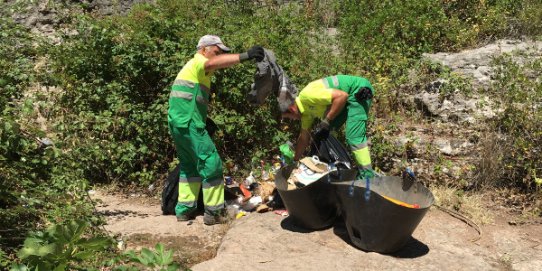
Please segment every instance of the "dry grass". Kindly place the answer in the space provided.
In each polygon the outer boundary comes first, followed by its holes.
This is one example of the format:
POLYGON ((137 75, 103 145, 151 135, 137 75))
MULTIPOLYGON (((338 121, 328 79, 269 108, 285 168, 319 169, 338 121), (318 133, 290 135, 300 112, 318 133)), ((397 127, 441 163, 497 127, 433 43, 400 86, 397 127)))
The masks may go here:
POLYGON ((490 224, 494 222, 494 217, 489 210, 485 207, 483 195, 466 193, 456 189, 438 186, 439 187, 430 187, 435 199, 436 204, 449 209, 459 212, 479 225, 490 224))
POLYGON ((482 138, 480 143, 479 158, 476 168, 475 184, 478 189, 484 189, 490 187, 494 187, 499 185, 498 181, 502 180, 505 174, 504 169, 504 165, 502 161, 506 151, 511 147, 495 133, 489 133, 483 138, 482 138))

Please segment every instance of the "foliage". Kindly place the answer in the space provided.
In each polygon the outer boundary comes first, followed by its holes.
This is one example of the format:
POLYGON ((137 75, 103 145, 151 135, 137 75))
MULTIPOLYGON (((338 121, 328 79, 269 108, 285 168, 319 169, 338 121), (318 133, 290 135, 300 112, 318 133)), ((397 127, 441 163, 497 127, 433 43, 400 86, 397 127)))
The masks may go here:
POLYGON ((12 100, 21 98, 23 94, 21 90, 28 86, 34 75, 32 69, 33 63, 33 59, 36 53, 34 48, 30 44, 32 37, 24 28, 17 24, 6 18, 2 17, 0 21, 0 69, 2 72, 0 75, 0 113, 6 108, 12 100))
POLYGON ((533 58, 524 65, 520 65, 514 61, 512 56, 505 56, 494 60, 495 74, 495 82, 489 92, 502 100, 500 106, 502 110, 498 115, 493 125, 494 132, 499 133, 500 137, 496 136, 490 140, 496 141, 501 149, 499 157, 492 157, 497 160, 499 174, 496 179, 512 187, 519 187, 534 190, 536 186, 537 176, 542 176, 542 80, 542 58, 533 58))
POLYGON ((130 270, 142 270, 141 267, 145 267, 145 270, 170 271, 179 270, 181 266, 173 261, 173 250, 165 250, 164 245, 160 243, 155 245, 155 250, 153 251, 147 248, 143 248, 140 252, 136 252, 131 250, 123 254, 124 258, 126 258, 129 264, 116 266, 113 270, 121 271, 130 270))
POLYGON ((56 224, 51 226, 45 231, 36 233, 27 237, 22 248, 18 253, 18 257, 26 264, 11 270, 53 270, 58 271, 75 269, 82 261, 87 261, 96 256, 97 253, 104 251, 112 245, 110 237, 93 236, 88 238, 84 237, 85 232, 89 232, 90 223, 80 220, 78 221, 71 221, 65 225, 56 224))
MULTIPOLYGON (((228 45, 240 52, 257 42, 275 51, 279 59, 287 59, 282 55, 292 55, 289 62, 284 61, 284 68, 292 70, 292 80, 307 82, 320 76, 329 66, 316 64, 325 62, 317 54, 329 51, 324 44, 315 46, 321 38, 317 35, 302 35, 316 28, 302 17, 290 15, 301 13, 298 6, 283 7, 286 11, 258 8, 250 1, 231 3, 192 1, 181 3, 174 1, 160 1, 157 6, 138 6, 126 17, 114 17, 97 20, 84 16, 75 21, 78 34, 65 36, 62 46, 51 48, 52 69, 57 82, 65 90, 58 108, 57 117, 62 120, 57 127, 61 134, 61 142, 74 147, 70 153, 88 167, 84 176, 95 182, 132 182, 147 184, 156 180, 159 173, 163 173, 174 154, 167 127, 167 102, 170 84, 184 63, 190 59, 195 52, 194 46, 201 33, 220 33, 228 45), (199 14, 194 14, 193 10, 206 10, 214 20, 209 20, 199 14), (312 61, 316 65, 302 66, 306 61, 312 61), (269 33, 269 27, 277 30, 269 33)), ((270 156, 275 148, 287 139, 290 131, 281 129, 277 105, 272 102, 264 107, 248 107, 244 97, 249 89, 254 66, 249 64, 217 72, 213 86, 215 92, 210 115, 222 130, 214 140, 225 160, 232 160, 248 168, 252 162, 270 156), (258 137, 252 136, 255 130, 268 131, 258 137), (246 144, 234 144, 241 141, 246 144)))
POLYGON ((26 90, 39 78, 33 68, 33 62, 39 52, 32 43, 41 40, 32 36, 29 31, 5 19, 1 19, 0 59, 0 66, 5 72, 0 75, 5 80, 0 92, 0 215, 0 244, 9 262, 14 258, 13 254, 29 231, 42 229, 45 225, 78 216, 87 217, 89 221, 99 222, 99 218, 91 214, 91 206, 85 198, 84 188, 87 182, 79 177, 79 166, 67 156, 65 152, 54 144, 44 143, 49 135, 33 121, 42 109, 42 95, 34 95, 26 90))

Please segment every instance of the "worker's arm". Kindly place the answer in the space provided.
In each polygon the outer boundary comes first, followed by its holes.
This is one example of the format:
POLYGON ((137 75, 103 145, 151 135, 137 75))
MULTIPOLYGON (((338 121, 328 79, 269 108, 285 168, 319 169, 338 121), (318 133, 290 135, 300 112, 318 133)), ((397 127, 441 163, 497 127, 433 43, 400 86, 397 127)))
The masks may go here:
POLYGON ((309 144, 310 138, 310 132, 304 129, 301 129, 297 142, 295 149, 294 161, 299 161, 305 150, 309 144))
POLYGON ((209 59, 205 62, 204 67, 206 73, 209 73, 214 71, 218 69, 226 68, 234 65, 240 63, 240 61, 239 54, 223 54, 216 56, 209 59))
POLYGON ((257 45, 250 48, 247 52, 240 54, 221 54, 211 58, 205 62, 204 67, 206 73, 212 72, 218 69, 226 68, 232 66, 241 62, 241 61, 245 61, 254 59, 259 62, 263 60, 265 55, 263 47, 257 45))
POLYGON ((347 101, 348 97, 348 93, 345 92, 340 90, 334 89, 332 91, 332 101, 330 109, 325 117, 326 119, 330 121, 334 119, 341 112, 345 105, 347 101))

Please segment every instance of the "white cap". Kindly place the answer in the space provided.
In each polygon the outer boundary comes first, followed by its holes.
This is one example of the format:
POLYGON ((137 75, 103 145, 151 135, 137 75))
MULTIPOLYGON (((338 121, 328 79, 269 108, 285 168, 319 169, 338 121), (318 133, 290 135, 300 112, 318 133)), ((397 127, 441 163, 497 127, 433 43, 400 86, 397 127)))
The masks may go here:
POLYGON ((213 35, 206 35, 202 37, 201 37, 198 43, 197 48, 198 50, 204 47, 209 46, 215 45, 219 47, 222 51, 227 52, 231 51, 231 49, 225 46, 220 38, 220 37, 213 35))
POLYGON ((287 91, 281 91, 278 96, 277 99, 281 113, 287 112, 290 106, 295 103, 296 95, 291 95, 293 94, 287 91))

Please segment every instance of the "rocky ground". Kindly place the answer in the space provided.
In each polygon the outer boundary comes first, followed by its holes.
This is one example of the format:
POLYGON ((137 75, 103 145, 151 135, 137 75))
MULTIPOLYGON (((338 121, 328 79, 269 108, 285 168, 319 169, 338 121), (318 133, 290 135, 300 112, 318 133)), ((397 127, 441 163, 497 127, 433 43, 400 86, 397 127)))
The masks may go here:
POLYGON ((529 223, 514 225, 515 218, 501 211, 486 209, 496 214, 494 223, 481 226, 482 233, 480 237, 475 229, 462 221, 434 207, 430 209, 415 231, 412 238, 402 250, 391 255, 361 251, 351 244, 344 224, 338 221, 332 228, 320 231, 307 231, 292 224, 289 218, 270 212, 261 214, 253 213, 235 220, 226 225, 205 226, 200 215, 193 223, 177 222, 174 216, 161 216, 159 199, 142 196, 128 196, 109 194, 99 189, 92 197, 99 201, 97 208, 107 219, 106 229, 124 241, 127 249, 137 249, 141 247, 151 247, 160 242, 175 251, 176 259, 193 270, 318 270, 526 270, 538 270, 542 264, 542 227, 540 223, 529 223))

